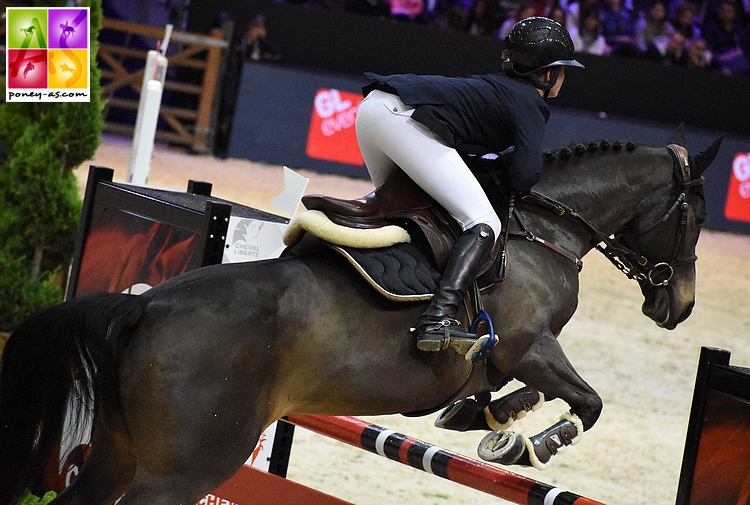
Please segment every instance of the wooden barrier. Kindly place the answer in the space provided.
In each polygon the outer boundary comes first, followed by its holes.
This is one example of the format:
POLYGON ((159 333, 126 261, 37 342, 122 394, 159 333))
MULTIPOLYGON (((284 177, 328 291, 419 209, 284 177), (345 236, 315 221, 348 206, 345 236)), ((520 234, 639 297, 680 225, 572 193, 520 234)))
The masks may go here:
MULTIPOLYGON (((212 148, 216 117, 213 111, 218 102, 217 92, 220 88, 220 70, 232 31, 216 28, 208 36, 180 31, 172 32, 170 47, 180 46, 178 50, 167 54, 169 67, 164 89, 165 96, 171 92, 171 96, 188 95, 179 101, 180 105, 162 104, 160 111, 160 127, 155 138, 172 143, 187 146, 194 152, 209 153, 212 148), (188 73, 191 78, 199 76, 200 83, 177 80, 188 73), (181 69, 193 69, 193 72, 177 71, 181 69)), ((98 56, 102 85, 102 99, 107 101, 104 111, 105 130, 112 132, 132 135, 135 122, 116 122, 111 109, 121 109, 133 111, 133 119, 138 108, 145 64, 148 50, 156 48, 156 42, 164 36, 164 28, 104 18, 102 31, 112 39, 121 40, 121 43, 100 43, 98 56), (153 41, 149 47, 133 46, 133 42, 143 40, 153 41), (115 93, 124 88, 130 89, 132 93, 115 93)))
POLYGON ((520 505, 604 505, 599 502, 586 498, 491 465, 474 460, 352 417, 307 415, 288 417, 289 422, 317 433, 377 454, 387 458, 520 505))

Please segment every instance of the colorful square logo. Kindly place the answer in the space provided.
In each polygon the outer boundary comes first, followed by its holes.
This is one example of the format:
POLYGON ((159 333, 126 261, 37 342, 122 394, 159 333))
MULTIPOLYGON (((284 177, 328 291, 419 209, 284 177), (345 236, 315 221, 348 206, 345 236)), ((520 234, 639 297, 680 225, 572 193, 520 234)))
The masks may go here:
POLYGON ((57 8, 20 8, 8 7, 6 11, 6 102, 32 101, 53 102, 90 102, 90 19, 88 7, 57 8))

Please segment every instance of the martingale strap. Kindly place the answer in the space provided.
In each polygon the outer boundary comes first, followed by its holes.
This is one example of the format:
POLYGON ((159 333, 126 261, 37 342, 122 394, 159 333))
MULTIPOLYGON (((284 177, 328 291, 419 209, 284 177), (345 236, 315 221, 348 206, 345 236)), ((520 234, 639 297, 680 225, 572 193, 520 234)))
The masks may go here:
MULTIPOLYGON (((574 263, 579 273, 583 267, 583 260, 574 254, 534 234, 526 225, 519 212, 513 208, 513 214, 521 230, 519 231, 514 230, 508 232, 509 236, 524 238, 529 241, 539 244, 548 249, 568 259, 574 263)), ((566 213, 558 207, 547 205, 552 201, 544 198, 538 202, 562 217, 566 213)), ((524 202, 529 197, 537 195, 541 197, 543 195, 534 194, 522 196, 524 202)), ((506 229, 510 229, 509 225, 506 229)))

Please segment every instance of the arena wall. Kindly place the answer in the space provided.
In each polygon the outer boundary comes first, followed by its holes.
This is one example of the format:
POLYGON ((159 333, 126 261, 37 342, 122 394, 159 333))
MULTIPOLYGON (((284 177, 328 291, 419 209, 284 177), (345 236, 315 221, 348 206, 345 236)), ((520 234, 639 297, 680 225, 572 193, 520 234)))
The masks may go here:
MULTIPOLYGON (((357 177, 368 177, 358 156, 352 128, 361 86, 367 82, 361 72, 372 71, 384 74, 406 72, 451 75, 496 72, 503 41, 403 23, 381 20, 330 10, 262 0, 227 0, 220 8, 234 19, 239 34, 250 19, 259 13, 265 14, 269 41, 282 53, 282 61, 265 63, 248 61, 242 65, 227 154, 236 157, 357 177), (336 135, 314 137, 316 128, 330 126, 332 120, 336 135), (318 113, 321 103, 333 117, 318 113), (325 96, 330 88, 341 96, 325 96)), ((546 148, 556 147, 583 140, 626 140, 652 145, 666 144, 678 124, 686 123, 687 147, 693 154, 707 147, 716 136, 725 135, 724 143, 705 185, 710 216, 709 228, 750 234, 750 93, 739 92, 750 84, 747 78, 721 76, 705 71, 652 64, 640 60, 579 55, 586 68, 568 71, 562 95, 549 103, 555 108, 547 129, 546 148)), ((219 7, 204 0, 191 3, 190 30, 207 31, 219 16, 219 7)))
MULTIPOLYGON (((234 19, 237 33, 242 33, 250 20, 257 14, 265 15, 269 42, 280 51, 283 63, 352 74, 368 71, 379 73, 432 73, 446 75, 462 75, 498 72, 502 41, 491 37, 480 37, 405 23, 382 20, 331 10, 265 0, 227 0, 220 2, 193 0, 190 7, 189 30, 207 33, 224 12, 234 19)), ((747 78, 716 75, 706 71, 656 64, 635 59, 579 55, 587 70, 568 72, 564 93, 556 101, 557 106, 667 123, 685 123, 689 126, 731 133, 750 135, 750 94, 745 92, 750 84, 747 78)))

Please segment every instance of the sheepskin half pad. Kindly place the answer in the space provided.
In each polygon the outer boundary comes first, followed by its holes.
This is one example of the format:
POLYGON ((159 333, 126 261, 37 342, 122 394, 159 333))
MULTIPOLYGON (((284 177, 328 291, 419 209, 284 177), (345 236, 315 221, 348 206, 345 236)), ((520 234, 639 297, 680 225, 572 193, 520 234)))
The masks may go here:
POLYGON ((416 247, 410 243, 410 237, 404 228, 393 225, 372 229, 358 229, 341 226, 330 221, 324 213, 314 210, 300 213, 292 219, 284 237, 284 243, 290 247, 299 242, 304 234, 308 233, 320 239, 346 258, 371 286, 387 298, 398 301, 418 301, 429 300, 436 289, 441 275, 430 259, 416 247))

